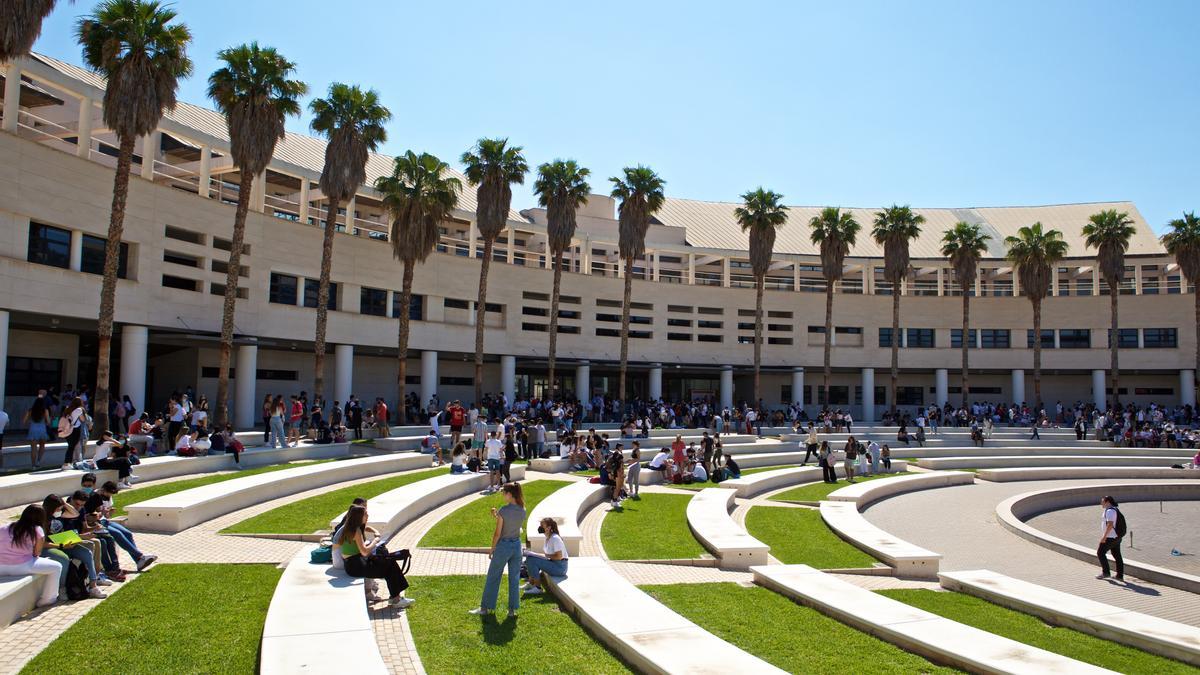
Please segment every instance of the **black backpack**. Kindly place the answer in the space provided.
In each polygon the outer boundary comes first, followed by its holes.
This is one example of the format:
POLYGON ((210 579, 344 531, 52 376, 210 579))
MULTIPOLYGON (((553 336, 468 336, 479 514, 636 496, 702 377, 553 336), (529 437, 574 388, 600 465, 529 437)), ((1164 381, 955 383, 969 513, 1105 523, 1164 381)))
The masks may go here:
POLYGON ((74 601, 88 598, 87 580, 88 581, 87 573, 82 562, 76 559, 70 559, 66 575, 65 590, 67 599, 74 601))
POLYGON ((1115 507, 1113 507, 1117 514, 1116 519, 1115 531, 1117 538, 1123 538, 1127 532, 1127 525, 1124 517, 1120 510, 1115 507))

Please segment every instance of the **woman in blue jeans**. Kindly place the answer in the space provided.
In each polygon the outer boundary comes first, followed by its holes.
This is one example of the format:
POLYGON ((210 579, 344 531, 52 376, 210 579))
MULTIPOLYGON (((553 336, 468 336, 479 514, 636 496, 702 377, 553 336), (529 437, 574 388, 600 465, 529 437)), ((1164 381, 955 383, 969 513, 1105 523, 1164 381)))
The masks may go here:
POLYGON ((508 615, 511 619, 516 616, 519 605, 519 572, 522 556, 521 529, 526 517, 522 488, 518 483, 505 483, 501 489, 506 504, 499 509, 491 509, 496 522, 490 554, 490 561, 480 606, 470 611, 473 615, 488 616, 494 612, 498 596, 501 576, 507 568, 508 580, 508 615))
POLYGON ((526 595, 536 595, 542 593, 541 582, 541 572, 546 572, 549 577, 563 577, 567 576, 568 560, 568 554, 563 541, 559 533, 557 522, 552 518, 543 518, 539 524, 539 532, 545 535, 543 555, 538 555, 532 552, 526 552, 525 562, 528 573, 528 584, 522 589, 526 595))

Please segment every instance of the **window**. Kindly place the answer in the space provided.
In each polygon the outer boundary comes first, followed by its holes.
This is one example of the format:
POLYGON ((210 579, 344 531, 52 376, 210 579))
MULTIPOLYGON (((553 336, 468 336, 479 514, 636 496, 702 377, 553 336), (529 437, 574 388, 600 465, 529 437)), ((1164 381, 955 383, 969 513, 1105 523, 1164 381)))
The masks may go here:
POLYGON ((907 342, 905 346, 908 348, 935 348, 935 333, 933 329, 925 328, 909 328, 907 331, 907 342))
MULTIPOLYGON (((305 279, 304 288, 304 297, 303 301, 304 307, 311 308, 315 308, 318 306, 319 284, 319 280, 309 279, 305 279)), ((329 282, 329 293, 327 307, 328 310, 337 310, 338 285, 333 282, 329 282)))
POLYGON ((545 301, 549 301, 549 297, 548 294, 544 293, 525 291, 523 291, 522 294, 523 299, 530 300, 545 301))
MULTIPOLYGON (((164 262, 187 267, 197 268, 201 267, 200 259, 190 255, 166 250, 163 255, 164 262)), ((103 246, 101 246, 100 253, 100 265, 103 266, 103 246)))
MULTIPOLYGON (((232 241, 218 237, 214 237, 212 243, 212 247, 221 250, 228 251, 232 251, 232 241)), ((244 243, 242 249, 242 255, 250 255, 250 245, 244 243)))
POLYGON ((686 319, 668 318, 668 322, 667 325, 671 327, 692 327, 692 320, 686 319))
POLYGON ((473 377, 449 376, 441 376, 439 379, 439 385, 456 386, 473 386, 474 382, 473 377))
POLYGON ((768 345, 793 345, 793 339, 789 337, 769 337, 767 341, 768 345))
MULTIPOLYGON (((873 390, 874 392, 874 403, 878 406, 884 405, 886 400, 886 387, 882 386, 875 386, 873 390)), ((863 390, 862 386, 855 386, 854 397, 854 405, 862 405, 863 401, 863 390)))
POLYGON ((485 305, 485 313, 490 313, 503 314, 503 305, 498 303, 494 303, 487 302, 485 305))
MULTIPOLYGON (((951 329, 951 348, 962 348, 962 329, 951 329)), ((977 329, 969 329, 968 347, 973 348, 977 345, 977 329)))
POLYGON ((620 315, 610 314, 599 314, 599 312, 596 316, 596 320, 603 322, 620 323, 621 319, 620 315))
POLYGON ((580 334, 580 327, 576 326, 572 326, 559 324, 557 327, 557 334, 580 334))
POLYGON ((568 319, 577 320, 581 318, 581 312, 574 310, 569 310, 559 309, 558 315, 560 319, 568 319))
POLYGON ((538 307, 522 307, 522 314, 529 316, 548 317, 550 311, 546 308, 538 307))
POLYGON ((698 307, 696 311, 700 314, 711 315, 723 315, 724 313, 723 308, 702 307, 698 307))
POLYGON ((62 387, 62 379, 63 361, 58 359, 17 357, 11 357, 7 357, 6 385, 6 395, 11 396, 36 396, 39 388, 56 387, 62 387))
MULTIPOLYGON (((84 234, 82 238, 81 265, 82 272, 100 275, 104 273, 104 265, 106 257, 106 248, 107 240, 96 236, 84 234)), ((128 243, 120 242, 119 247, 117 277, 123 279, 127 278, 129 247, 128 243)))
POLYGON ((1011 335, 1009 329, 983 329, 981 334, 982 348, 987 349, 1005 349, 1010 348, 1011 335))
MULTIPOLYGON (((1041 334, 1041 347, 1044 349, 1050 349, 1054 348, 1054 331, 1051 329, 1042 329, 1041 334)), ((1027 330, 1027 348, 1033 348, 1034 344, 1034 336, 1032 330, 1027 330)))
POLYGON ((701 320, 697 320, 697 328, 716 329, 723 329, 723 321, 701 320))
POLYGON ((269 302, 278 304, 297 305, 298 278, 295 276, 277 273, 271 273, 270 277, 269 296, 269 302))
POLYGON ((793 313, 791 311, 787 311, 769 310, 767 314, 769 318, 780 318, 789 319, 793 317, 793 313))
POLYGON ((70 267, 71 235, 68 230, 30 221, 27 261, 33 263, 67 269, 70 267))
POLYGON ((576 296, 560 295, 560 304, 570 304, 577 305, 581 304, 581 300, 580 296, 576 296))
POLYGON ((778 332, 790 332, 793 330, 793 326, 789 324, 768 324, 768 330, 778 332))
POLYGON ((858 327, 836 326, 835 329, 835 335, 839 334, 848 335, 862 335, 862 327, 858 327))
POLYGON ((667 332, 667 339, 673 341, 692 341, 693 337, 690 333, 667 332))
MULTIPOLYGON (((1118 348, 1127 348, 1136 349, 1138 346, 1138 329, 1134 328, 1118 329, 1118 348)), ((1108 345, 1111 347, 1111 340, 1108 345)), ((1111 334, 1111 330, 1108 332, 1111 334)))
POLYGON ((673 305, 668 304, 668 312, 683 313, 693 313, 693 309, 691 306, 673 305))
MULTIPOLYGON (((423 321, 424 295, 412 294, 410 299, 409 318, 412 321, 423 321)), ((392 295, 393 299, 392 304, 392 318, 399 318, 401 315, 401 307, 402 293, 395 291, 392 295)))
POLYGON ((195 292, 199 292, 198 283, 196 280, 183 278, 171 275, 163 274, 161 283, 163 287, 195 292))
POLYGON ((1134 390, 1134 395, 1151 396, 1174 396, 1174 388, 1157 388, 1135 387, 1134 390))
POLYGON ((630 324, 638 324, 647 325, 652 324, 652 317, 638 316, 630 315, 630 324))
MULTIPOLYGON (((226 274, 228 271, 228 262, 222 260, 210 259, 210 267, 211 271, 221 274, 226 274)), ((248 266, 241 265, 239 271, 239 277, 249 278, 248 266)))
MULTIPOLYGON (((891 327, 880 327, 879 330, 878 337, 879 347, 891 347, 893 342, 893 335, 891 327)), ((823 327, 817 327, 809 326, 809 332, 824 332, 823 327), (819 328, 819 330, 814 330, 814 328, 819 328)))
POLYGON ((738 330, 747 331, 753 331, 755 328, 755 323, 751 322, 739 322, 737 325, 738 330))
POLYGON ((1063 349, 1085 349, 1090 348, 1090 329, 1059 329, 1059 347, 1063 349))
POLYGON ((700 334, 695 337, 698 342, 711 342, 718 343, 723 341, 723 336, 718 334, 700 334))
POLYGON ((620 337, 620 333, 619 329, 609 328, 596 328, 594 333, 598 336, 616 337, 620 337))
MULTIPOLYGON (((923 394, 924 394, 923 388, 919 386, 897 386, 896 391, 896 404, 906 406, 912 405, 919 406, 924 404, 923 394)), ((884 399, 877 399, 877 403, 884 399)))
POLYGON ((738 344, 754 344, 755 341, 753 336, 739 336, 737 339, 738 344))
MULTIPOLYGON (((209 294, 223 297, 225 293, 226 284, 210 282, 209 287, 209 294)), ((237 287, 236 296, 241 299, 248 299, 248 289, 244 287, 237 287)))
POLYGON ((751 309, 738 309, 738 317, 752 317, 756 316, 755 310, 751 309))
POLYGON ((204 241, 204 235, 200 233, 169 225, 165 225, 164 235, 168 238, 195 244, 203 245, 204 241))
POLYGON ((595 303, 597 307, 620 308, 624 305, 621 301, 605 299, 596 299, 595 303))
POLYGON ((548 326, 544 324, 540 324, 523 322, 522 325, 522 330, 526 331, 541 332, 548 332, 548 326))
POLYGON ((294 381, 298 381, 298 371, 292 370, 270 369, 257 369, 256 376, 258 380, 294 381))
POLYGON ((829 395, 827 398, 825 388, 819 384, 817 387, 818 393, 818 405, 849 405, 849 388, 846 386, 834 385, 829 388, 829 395))
POLYGON ((465 300, 447 298, 443 298, 443 305, 445 309, 456 309, 469 310, 469 302, 465 300))
POLYGON ((1175 348, 1177 345, 1177 328, 1145 328, 1143 331, 1143 344, 1144 348, 1175 348))
POLYGON ((808 326, 806 331, 810 334, 825 334, 825 326, 808 326))
POLYGON ((360 293, 360 314, 385 317, 387 316, 387 300, 388 290, 366 287, 362 287, 360 293))

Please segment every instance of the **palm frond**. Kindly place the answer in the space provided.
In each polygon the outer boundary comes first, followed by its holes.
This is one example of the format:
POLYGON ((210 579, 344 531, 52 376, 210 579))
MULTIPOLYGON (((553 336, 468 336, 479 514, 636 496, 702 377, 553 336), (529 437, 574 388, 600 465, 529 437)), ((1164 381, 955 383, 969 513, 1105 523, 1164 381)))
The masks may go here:
POLYGON ((291 78, 297 66, 272 47, 260 47, 257 42, 221 50, 217 57, 224 65, 209 76, 207 94, 226 117, 230 138, 230 152, 235 164, 242 170, 256 175, 262 172, 270 162, 276 145, 286 135, 285 122, 287 117, 300 113, 299 98, 307 92, 307 86, 301 81, 291 78))
POLYGON ((577 225, 577 209, 587 203, 591 187, 587 181, 590 170, 580 166, 573 160, 556 160, 539 166, 534 184, 534 190, 540 205, 547 209, 547 233, 549 245, 552 254, 556 255, 564 251, 569 247, 577 225))

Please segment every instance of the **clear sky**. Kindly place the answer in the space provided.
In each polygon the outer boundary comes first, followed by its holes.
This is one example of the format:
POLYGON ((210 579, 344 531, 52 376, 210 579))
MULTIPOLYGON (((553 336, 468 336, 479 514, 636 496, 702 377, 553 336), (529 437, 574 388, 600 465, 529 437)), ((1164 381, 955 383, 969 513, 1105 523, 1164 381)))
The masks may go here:
MULTIPOLYGON (((1199 59, 1195 31, 1200 22, 1200 2, 1023 1, 729 2, 690 1, 506 2, 465 0, 427 3, 354 0, 180 0, 175 6, 194 34, 195 75, 182 86, 181 99, 208 106, 203 93, 218 48, 253 40, 276 47, 299 64, 299 74, 318 95, 334 80, 376 87, 394 114, 385 151, 426 150, 452 162, 480 136, 507 136, 524 147, 531 164, 568 156, 593 169, 593 189, 608 191, 605 179, 627 164, 646 163, 664 176, 670 196, 724 201, 760 184, 783 193, 788 204, 874 206, 896 202, 928 207, 1022 205, 1132 199, 1156 230, 1182 211, 1200 208, 1199 59)), ((91 1, 60 2, 35 49, 77 64, 81 61, 71 26, 91 1)), ((514 199, 520 209, 534 204, 528 185, 514 199)), ((307 117, 290 124, 295 131, 307 130, 307 117)))

